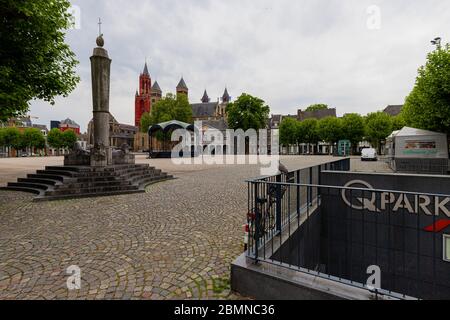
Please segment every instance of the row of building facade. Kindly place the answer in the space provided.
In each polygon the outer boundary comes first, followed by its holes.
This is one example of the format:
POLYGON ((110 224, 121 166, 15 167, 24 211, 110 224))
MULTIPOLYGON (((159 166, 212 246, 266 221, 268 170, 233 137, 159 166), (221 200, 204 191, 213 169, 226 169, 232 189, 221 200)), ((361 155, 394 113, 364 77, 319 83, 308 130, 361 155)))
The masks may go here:
MULTIPOLYGON (((135 93, 134 121, 134 125, 119 123, 111 113, 110 118, 110 146, 119 147, 126 142, 135 152, 147 151, 149 147, 148 133, 140 131, 140 125, 142 116, 146 113, 150 113, 157 102, 163 98, 163 92, 157 81, 152 82, 152 78, 149 72, 147 63, 145 63, 143 71, 139 76, 139 86, 135 93)), ((228 92, 228 88, 225 88, 221 98, 216 101, 211 101, 206 90, 198 103, 191 103, 193 121, 197 121, 201 120, 206 125, 221 130, 227 129, 227 124, 226 107, 231 101, 231 97, 228 92)), ((182 77, 175 89, 176 95, 185 94, 189 101, 189 89, 183 77, 182 77)), ((92 144, 93 140, 93 122, 90 121, 87 132, 88 144, 92 144)))
MULTIPOLYGON (((155 104, 163 98, 163 92, 157 81, 152 83, 152 78, 149 72, 147 63, 145 63, 143 70, 139 76, 139 84, 135 94, 134 119, 134 125, 118 122, 114 116, 110 113, 110 145, 119 148, 124 144, 128 144, 134 152, 146 151, 149 149, 149 137, 145 130, 140 130, 141 117, 146 113, 150 113, 155 104)), ((224 131, 228 128, 226 108, 232 99, 226 87, 221 98, 216 101, 211 101, 206 90, 198 103, 190 103, 193 121, 202 121, 205 127, 224 131)), ((336 109, 330 108, 321 110, 305 111, 300 109, 293 115, 272 114, 267 125, 269 130, 278 129, 284 118, 292 118, 300 121, 313 118, 319 120, 328 117, 337 117, 336 109)), ((50 129, 58 128, 62 131, 72 130, 79 135, 79 140, 85 145, 93 145, 93 121, 88 122, 87 133, 83 134, 80 131, 80 126, 74 121, 68 118, 61 121, 51 121, 50 129)), ((13 125, 19 128, 35 127, 40 129, 45 137, 49 131, 46 125, 33 124, 30 116, 18 119, 13 119, 9 125, 13 125)), ((299 146, 292 146, 282 149, 282 153, 312 153, 308 146, 303 145, 299 146)), ((175 89, 177 95, 184 94, 189 99, 189 88, 182 76, 175 89)), ((402 105, 390 105, 383 111, 393 116, 398 115, 402 110, 402 105)), ((332 152, 332 147, 325 143, 320 143, 315 152, 327 154, 332 152)), ((49 149, 46 153, 53 154, 54 150, 49 149)), ((365 146, 364 142, 361 147, 365 146)))
MULTIPOLYGON (((299 121, 303 121, 307 119, 313 119, 320 120, 329 117, 337 117, 337 113, 335 108, 330 108, 326 109, 314 110, 309 111, 298 109, 296 115, 292 115, 272 114, 269 120, 269 129, 278 129, 284 118, 291 118, 299 121)), ((283 146, 281 148, 281 153, 286 154, 309 154, 314 152, 309 144, 299 144, 301 145, 283 146)), ((334 147, 325 142, 320 142, 316 147, 315 152, 321 154, 331 154, 335 151, 334 147)), ((404 105, 389 105, 382 111, 391 116, 398 116, 401 112, 404 105)), ((357 147, 357 152, 366 147, 370 147, 370 143, 366 141, 361 141, 357 147)))

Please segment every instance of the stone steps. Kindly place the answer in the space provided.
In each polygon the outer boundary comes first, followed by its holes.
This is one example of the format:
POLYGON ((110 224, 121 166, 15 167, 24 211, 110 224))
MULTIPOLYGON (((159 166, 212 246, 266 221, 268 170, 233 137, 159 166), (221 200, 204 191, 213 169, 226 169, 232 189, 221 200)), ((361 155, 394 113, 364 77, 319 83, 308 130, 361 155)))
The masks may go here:
POLYGON ((21 183, 35 183, 49 185, 55 186, 56 185, 61 182, 56 180, 44 178, 18 178, 18 182, 21 183))
POLYGON ((165 178, 167 177, 167 173, 153 174, 155 173, 149 173, 144 175, 131 178, 131 180, 133 183, 137 183, 140 184, 142 180, 143 181, 150 178, 165 178))
POLYGON ((132 193, 144 192, 146 185, 174 178, 163 171, 144 164, 135 165, 131 164, 125 164, 106 167, 66 166, 48 166, 43 170, 38 170, 36 174, 28 174, 26 178, 19 178, 17 182, 9 183, 5 189, 28 192, 38 194, 37 201, 63 199, 132 193))
POLYGON ((70 166, 46 166, 45 169, 47 171, 64 171, 77 172, 90 171, 89 167, 85 167, 81 166, 82 167, 70 166))
POLYGON ((50 186, 46 184, 37 183, 25 182, 15 182, 11 183, 8 183, 7 186, 10 187, 21 187, 33 189, 43 190, 47 190, 50 186))
MULTIPOLYGON (((75 197, 73 194, 55 195, 57 196, 45 195, 41 195, 34 198, 33 201, 40 202, 44 201, 65 200, 77 198, 88 198, 97 197, 110 196, 128 194, 144 193, 146 191, 139 189, 137 190, 115 191, 104 192, 92 193, 85 193, 77 194, 75 197)), ((19 190, 17 191, 21 191, 23 190, 19 190)))
POLYGON ((101 182, 116 181, 117 177, 115 176, 96 176, 92 177, 80 177, 76 178, 76 182, 80 183, 87 182, 101 182))
POLYGON ((152 171, 146 171, 134 173, 129 174, 125 175, 123 175, 124 178, 129 179, 134 179, 134 178, 150 174, 154 175, 158 175, 162 174, 161 170, 154 170, 152 171))
POLYGON ((30 178, 45 179, 56 180, 61 182, 64 181, 64 177, 56 175, 50 174, 46 174, 42 173, 44 174, 28 174, 27 177, 30 178))
POLYGON ((141 189, 145 189, 145 187, 151 184, 159 182, 173 179, 173 176, 169 175, 167 175, 163 176, 153 177, 145 179, 139 181, 139 186, 141 189))
POLYGON ((84 187, 76 189, 75 188, 61 189, 57 189, 50 191, 43 192, 45 196, 70 195, 76 195, 76 196, 84 194, 92 194, 103 193, 116 192, 135 191, 139 190, 139 187, 134 185, 130 185, 126 186, 111 186, 105 187, 107 186, 101 187, 84 187))
POLYGON ((25 187, 11 186, 8 185, 7 187, 4 187, 0 189, 6 190, 23 192, 30 193, 34 194, 39 195, 43 192, 43 190, 32 188, 25 187))
POLYGON ((49 174, 61 176, 68 177, 75 177, 76 175, 76 173, 75 172, 60 170, 37 170, 37 174, 49 174))
POLYGON ((84 182, 75 182, 70 184, 57 186, 55 190, 79 189, 89 188, 93 188, 112 187, 127 186, 131 185, 131 182, 122 180, 115 180, 113 181, 106 181, 84 182))

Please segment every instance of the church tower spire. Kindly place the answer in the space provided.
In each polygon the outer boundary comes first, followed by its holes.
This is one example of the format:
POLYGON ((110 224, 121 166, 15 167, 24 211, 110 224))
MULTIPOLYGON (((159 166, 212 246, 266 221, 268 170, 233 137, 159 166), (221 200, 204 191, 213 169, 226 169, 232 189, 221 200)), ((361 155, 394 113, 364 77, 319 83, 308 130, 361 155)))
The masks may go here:
POLYGON ((231 98, 226 87, 225 86, 225 90, 224 93, 222 97, 222 102, 225 103, 229 103, 231 100, 231 98))
POLYGON ((151 109, 151 87, 152 87, 150 74, 149 74, 147 62, 145 62, 144 68, 142 72, 139 77, 139 90, 136 95, 135 100, 135 126, 140 127, 140 122, 141 118, 144 113, 150 113, 151 109))
POLYGON ((206 88, 203 95, 203 96, 201 100, 202 103, 206 103, 210 102, 210 99, 207 93, 206 88))
POLYGON ((177 95, 181 94, 185 94, 188 98, 188 92, 189 90, 183 78, 183 76, 176 87, 176 91, 177 95))

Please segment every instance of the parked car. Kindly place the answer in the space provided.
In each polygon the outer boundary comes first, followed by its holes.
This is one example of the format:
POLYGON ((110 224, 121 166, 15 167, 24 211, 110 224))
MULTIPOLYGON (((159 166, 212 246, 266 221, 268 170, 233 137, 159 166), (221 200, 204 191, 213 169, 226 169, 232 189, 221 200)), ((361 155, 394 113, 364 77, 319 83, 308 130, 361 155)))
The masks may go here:
POLYGON ((378 160, 377 153, 376 149, 372 148, 364 148, 366 149, 362 149, 361 156, 361 160, 364 161, 376 161, 378 160))

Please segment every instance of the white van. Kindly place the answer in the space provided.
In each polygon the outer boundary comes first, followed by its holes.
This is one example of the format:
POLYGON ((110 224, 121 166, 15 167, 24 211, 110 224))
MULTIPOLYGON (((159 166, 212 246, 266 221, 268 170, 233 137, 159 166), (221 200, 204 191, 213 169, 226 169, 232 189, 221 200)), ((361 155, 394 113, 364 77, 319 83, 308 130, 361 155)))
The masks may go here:
POLYGON ((372 148, 364 148, 366 149, 362 149, 361 156, 361 160, 364 161, 377 161, 377 153, 376 149, 372 148))

